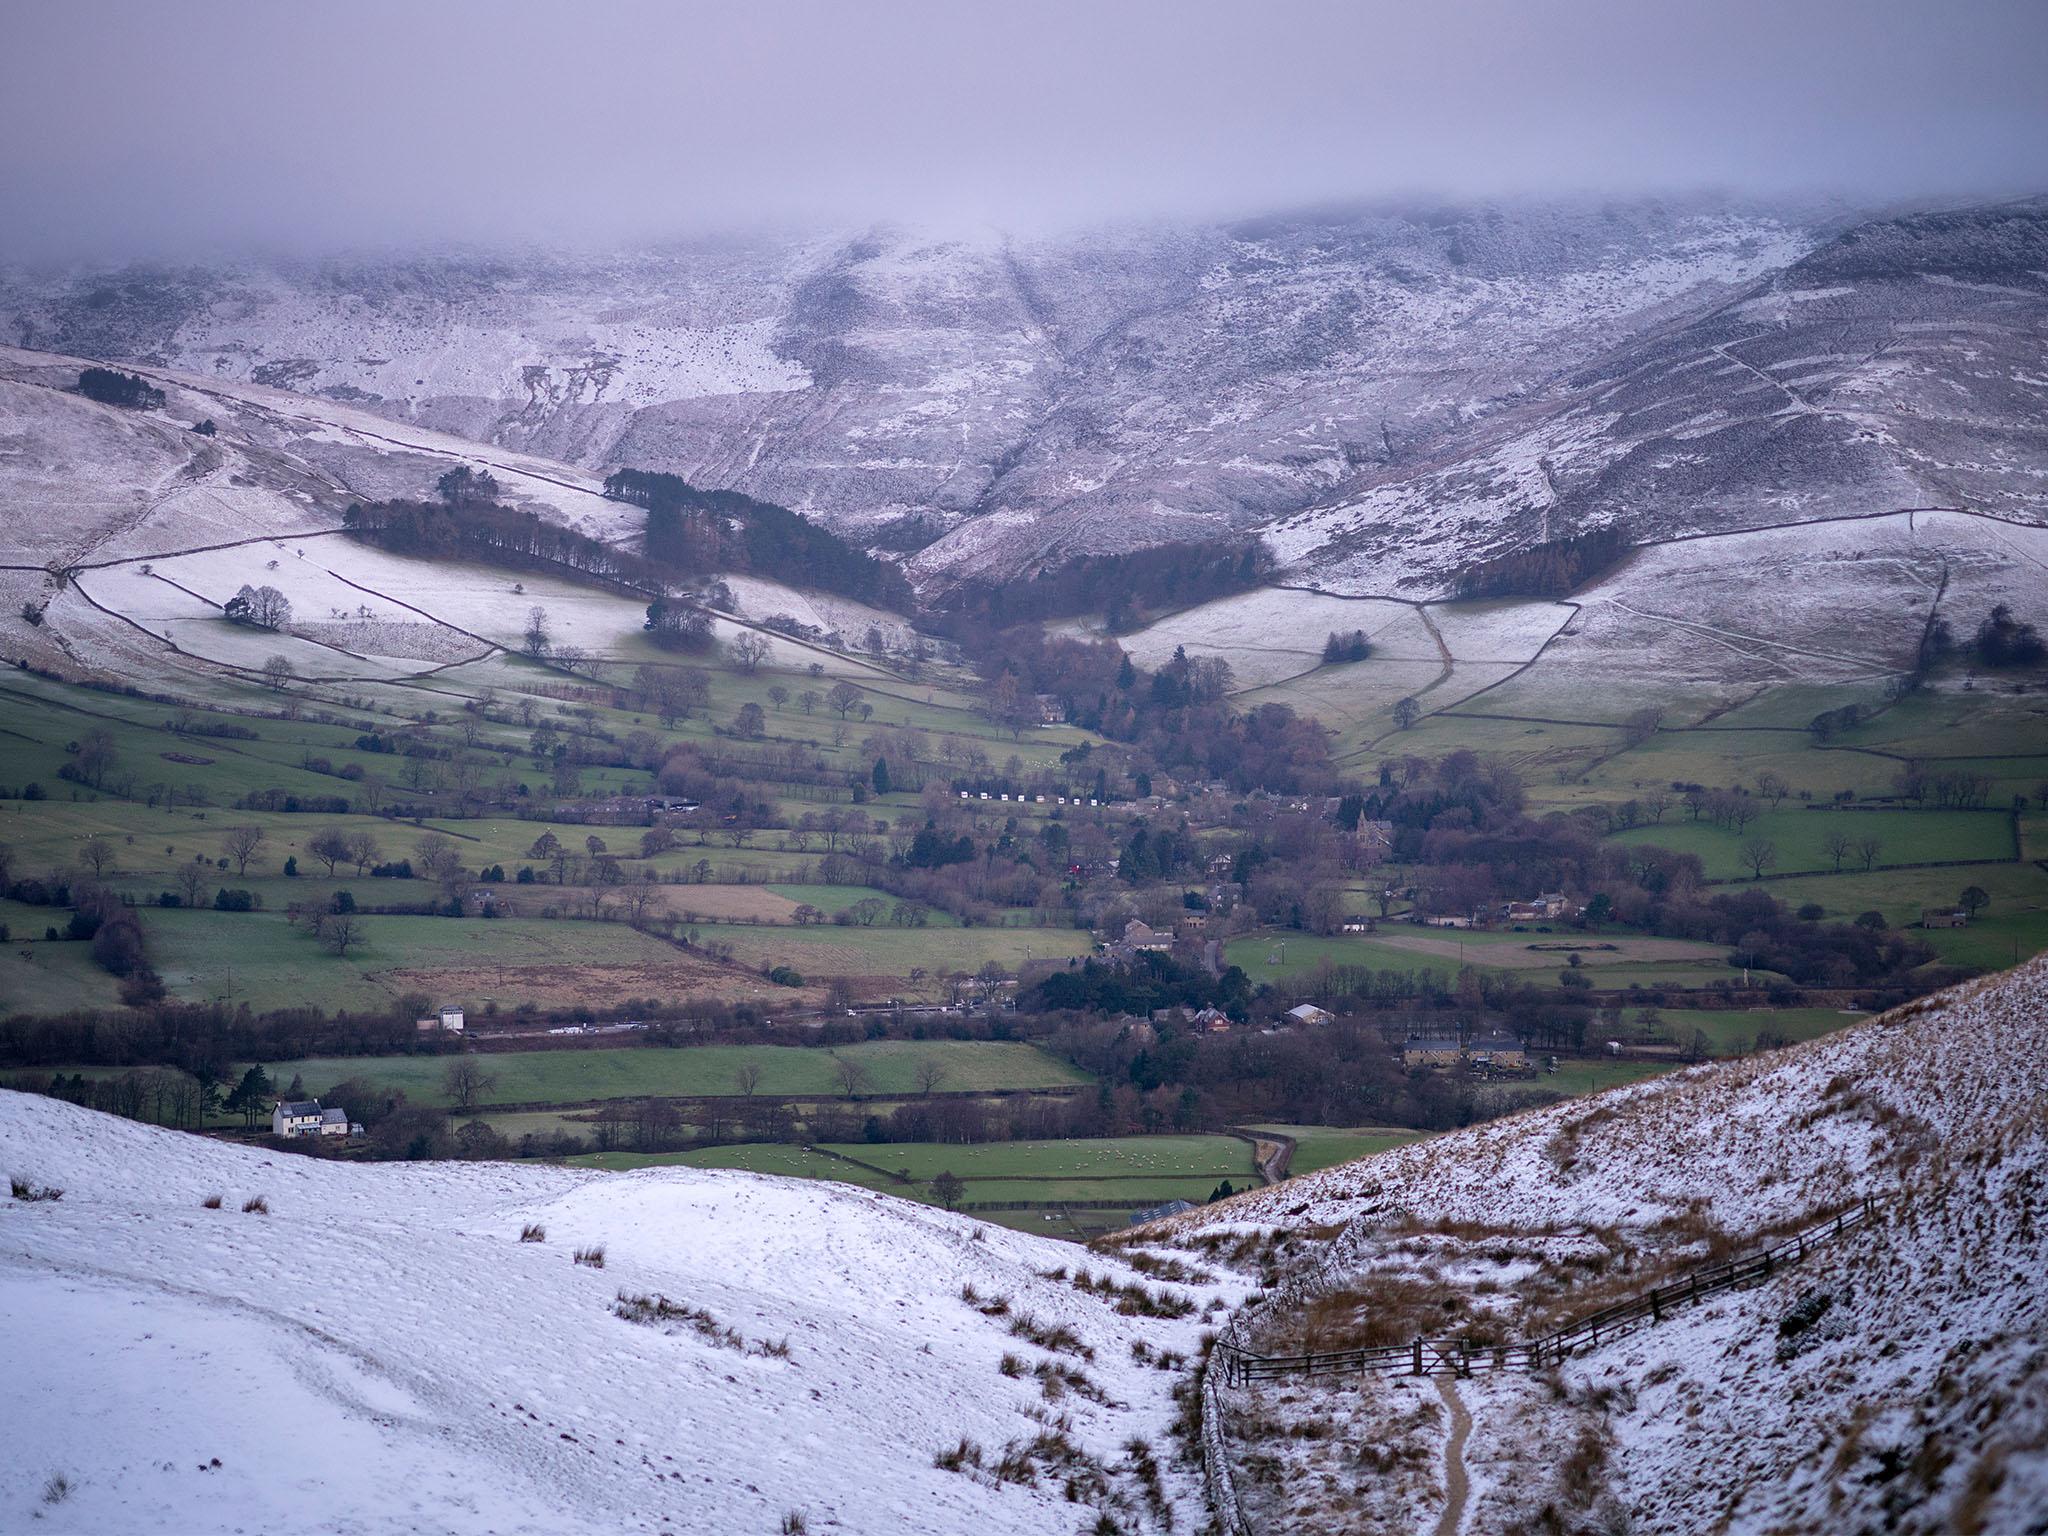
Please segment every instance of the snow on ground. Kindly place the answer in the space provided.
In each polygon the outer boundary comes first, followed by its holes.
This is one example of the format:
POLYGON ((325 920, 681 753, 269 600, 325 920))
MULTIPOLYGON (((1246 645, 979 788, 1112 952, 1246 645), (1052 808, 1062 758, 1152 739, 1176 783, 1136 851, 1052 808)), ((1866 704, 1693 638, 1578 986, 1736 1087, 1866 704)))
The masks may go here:
MULTIPOLYGON (((1485 1372, 1456 1386, 1473 1413, 1471 1531, 1574 1529, 1587 1520, 1649 1532, 1696 1532, 1704 1510, 1727 1532, 1854 1530, 2033 1532, 2048 1501, 2048 1046, 2048 959, 1808 1043, 1749 1059, 1710 1065, 1464 1130, 1239 1197, 1172 1223, 1185 1241, 1267 1227, 1306 1234, 1341 1226, 1315 1260, 1240 1323, 1254 1349, 1338 1348, 1368 1323, 1446 1334, 1496 1321, 1493 1337, 1518 1337, 1867 1196, 1880 1201, 1879 1218, 1803 1264, 1574 1358, 1557 1377, 1485 1372)), ((1380 1467, 1409 1467, 1410 1519, 1443 1495, 1424 1475, 1440 1430, 1380 1393, 1305 1386, 1226 1396, 1247 1471, 1240 1490, 1259 1509, 1291 1509, 1291 1530, 1342 1530, 1371 1487, 1343 1446, 1373 1443, 1380 1467), (1336 1421, 1335 1437, 1289 1429, 1336 1421)))
MULTIPOLYGON (((1080 1529, 1096 1512, 1064 1500, 1057 1470, 1028 1486, 934 1468, 934 1454, 969 1436, 995 1457, 1061 1423, 1080 1450, 1115 1468, 1135 1434, 1169 1463, 1172 1373, 1136 1363, 1130 1346, 1191 1350, 1199 1324, 1123 1317, 1049 1272, 1078 1264, 1140 1278, 1085 1251, 840 1185, 678 1169, 605 1175, 516 1165, 341 1165, 154 1130, 40 1098, 0 1092, 0 1162, 11 1176, 64 1190, 61 1201, 0 1203, 0 1323, 9 1342, 9 1389, 0 1417, 11 1455, 0 1472, 0 1526, 65 1531, 225 1531, 289 1527, 331 1532, 775 1531, 795 1511, 813 1532, 1042 1532, 1080 1529), (706 1309, 738 1342, 632 1323, 612 1313, 622 1292, 706 1309), (999 1373, 1003 1354, 1076 1366, 1109 1398, 1108 1406, 999 1373), (1055 1355, 1007 1331, 1018 1314, 1074 1328, 1095 1358, 1055 1355), (1011 1305, 995 1318, 962 1300, 963 1284, 1011 1305), (573 1249, 603 1246, 603 1269, 575 1264, 573 1249), (62 1476, 74 1491, 44 1503, 47 1480, 62 1476), (545 1242, 520 1242, 526 1223, 544 1224, 545 1242), (259 1194, 269 1214, 242 1211, 259 1194)), ((1198 1520, 1193 1478, 1167 1472, 1182 1529, 1198 1520)))

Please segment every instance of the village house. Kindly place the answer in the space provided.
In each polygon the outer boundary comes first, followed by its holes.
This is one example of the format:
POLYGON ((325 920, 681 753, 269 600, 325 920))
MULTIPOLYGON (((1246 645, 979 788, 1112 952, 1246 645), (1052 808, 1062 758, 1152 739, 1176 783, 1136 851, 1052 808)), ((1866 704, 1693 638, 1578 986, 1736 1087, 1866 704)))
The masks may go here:
POLYGON ((1041 726, 1052 726, 1065 723, 1067 716, 1065 703, 1057 695, 1047 694, 1039 694, 1035 696, 1039 719, 1041 726))
POLYGON ((318 1100, 294 1101, 280 1100, 273 1109, 271 1131, 273 1135, 285 1138, 312 1136, 346 1136, 360 1133, 361 1128, 350 1121, 345 1109, 339 1106, 322 1106, 318 1100))
POLYGON ((1405 1042, 1402 1053, 1403 1066, 1410 1068, 1456 1066, 1463 1055, 1460 1041, 1454 1036, 1434 1036, 1410 1035, 1405 1042))
POLYGON ((1505 1033, 1495 1032, 1486 1036, 1474 1039, 1467 1049, 1467 1056, 1471 1066, 1497 1071, 1520 1072, 1529 1066, 1528 1055, 1521 1041, 1505 1033))
POLYGON ((1318 1027, 1328 1025, 1334 1022, 1334 1015, 1327 1010, 1312 1004, 1304 1003, 1288 1010, 1283 1017, 1297 1025, 1304 1027, 1318 1027))
POLYGON ((1126 924, 1120 943, 1122 948, 1134 953, 1143 952, 1169 952, 1173 944, 1172 935, 1157 931, 1141 920, 1134 919, 1126 924))

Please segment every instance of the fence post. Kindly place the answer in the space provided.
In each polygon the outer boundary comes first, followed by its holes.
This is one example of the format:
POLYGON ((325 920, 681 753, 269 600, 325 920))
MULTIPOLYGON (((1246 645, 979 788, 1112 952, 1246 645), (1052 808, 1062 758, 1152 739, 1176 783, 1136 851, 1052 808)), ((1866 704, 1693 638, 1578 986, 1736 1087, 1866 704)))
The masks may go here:
POLYGON ((1423 1339, 1418 1334, 1413 1345, 1413 1375, 1420 1376, 1424 1374, 1423 1361, 1423 1339))
POLYGON ((1661 1312, 1657 1289, 1653 1287, 1649 1294, 1651 1313, 1651 1318, 1653 1325, 1661 1323, 1661 1312))

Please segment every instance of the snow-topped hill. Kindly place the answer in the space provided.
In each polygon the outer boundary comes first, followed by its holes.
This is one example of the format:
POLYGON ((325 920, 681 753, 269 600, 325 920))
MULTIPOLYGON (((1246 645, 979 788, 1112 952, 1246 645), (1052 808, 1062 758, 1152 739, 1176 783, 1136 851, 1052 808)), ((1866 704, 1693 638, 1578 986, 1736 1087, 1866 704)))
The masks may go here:
POLYGON ((1372 466, 1425 458, 1434 439, 1676 316, 1689 315, 1803 255, 1823 236, 1815 212, 1700 198, 1322 209, 1234 224, 1122 227, 1033 239, 882 228, 832 236, 725 240, 615 255, 410 258, 44 274, 0 272, 0 340, 291 390, 598 470, 629 463, 759 495, 853 529, 914 513, 950 534, 917 563, 926 573, 1014 574, 1051 549, 1102 551, 1250 526, 1309 504, 1372 466))
POLYGON ((1445 1399, 1413 1379, 1267 1384, 1224 1394, 1239 1489, 1256 1529, 1351 1530, 1361 1511, 1426 1529, 1460 1474, 1470 1479, 1467 1531, 2040 1532, 2048 1505, 2048 961, 2039 961, 1799 1047, 1688 1072, 1477 1127, 1242 1197, 1180 1222, 1187 1234, 1248 1224, 1335 1234, 1317 1258, 1237 1323, 1236 1337, 1261 1354, 1459 1334, 1499 1342, 1524 1337, 1870 1195, 1878 1219, 1754 1289, 1731 1292, 1572 1359, 1560 1373, 1480 1372, 1445 1399), (1379 1446, 1376 1478, 1335 1449, 1365 1441, 1379 1446), (1460 1457, 1444 1458, 1457 1408, 1473 1417, 1460 1457), (1334 1441, 1293 1432, 1317 1421, 1341 1426, 1334 1441))
MULTIPOLYGON (((1193 1481, 1170 1468, 1171 1373, 1135 1361, 1132 1344, 1188 1351, 1199 1322, 1136 1318, 1048 1273, 1077 1265, 1139 1283, 1143 1277, 1065 1246, 842 1186, 678 1169, 611 1175, 505 1165, 345 1166, 145 1128, 48 1100, 0 1092, 0 1168, 62 1199, 0 1203, 0 1337, 7 1339, 0 1528, 93 1531, 776 1532, 795 1513, 811 1533, 1079 1530, 1098 1510, 1067 1502, 1066 1484, 1115 1501, 1123 1530, 1158 1528, 1125 1442, 1142 1436, 1167 1468, 1163 1496, 1185 1526, 1197 1511, 1193 1481), (1040 1440, 1035 1484, 933 1466, 963 1436, 984 1447, 986 1465, 1040 1440), (656 1296, 710 1316, 651 1325, 615 1315, 620 1296, 656 1296), (1072 1329, 1093 1359, 1012 1336, 1019 1316, 1072 1329), (1048 1389, 1031 1370, 1042 1362, 1077 1369, 1088 1381, 1048 1389), (573 1261, 587 1247, 604 1248, 602 1269, 573 1261), (1025 1362, 1019 1378, 998 1370, 1006 1352, 1025 1362), (46 1503, 52 1477, 72 1491, 46 1503)), ((1205 1302, 1212 1289, 1170 1287, 1205 1302)))

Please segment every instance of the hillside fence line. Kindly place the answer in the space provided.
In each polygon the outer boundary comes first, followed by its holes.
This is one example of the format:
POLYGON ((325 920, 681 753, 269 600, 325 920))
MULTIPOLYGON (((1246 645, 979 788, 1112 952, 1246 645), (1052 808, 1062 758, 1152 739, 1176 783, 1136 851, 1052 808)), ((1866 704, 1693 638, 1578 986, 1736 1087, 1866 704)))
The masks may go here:
POLYGON ((1323 1263, 1287 1282, 1232 1318, 1214 1344, 1203 1372, 1201 1438, 1204 1481, 1213 1512, 1226 1536, 1257 1536, 1238 1499, 1223 1428, 1220 1390, 1262 1380, 1373 1375, 1471 1375, 1475 1369, 1521 1368, 1533 1371, 1554 1367, 1581 1350, 1591 1349, 1716 1294, 1763 1281, 1876 1219, 1880 1204, 1867 1195, 1857 1203, 1753 1252, 1696 1270, 1580 1317, 1536 1338, 1504 1345, 1475 1345, 1468 1340, 1418 1337, 1409 1343, 1281 1356, 1259 1354, 1241 1342, 1246 1311, 1268 1311, 1319 1290, 1327 1280, 1323 1263))

